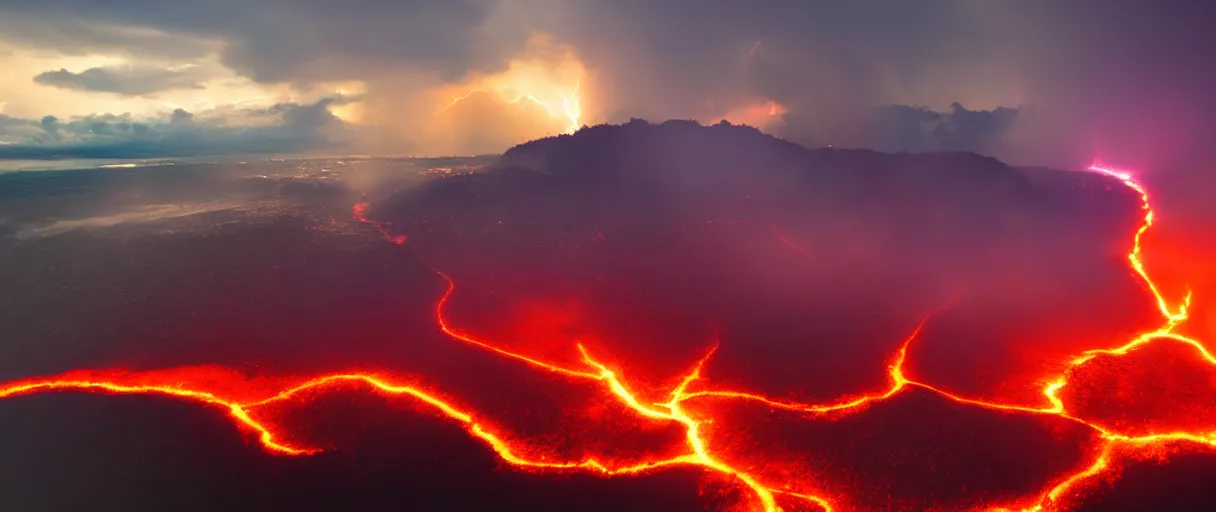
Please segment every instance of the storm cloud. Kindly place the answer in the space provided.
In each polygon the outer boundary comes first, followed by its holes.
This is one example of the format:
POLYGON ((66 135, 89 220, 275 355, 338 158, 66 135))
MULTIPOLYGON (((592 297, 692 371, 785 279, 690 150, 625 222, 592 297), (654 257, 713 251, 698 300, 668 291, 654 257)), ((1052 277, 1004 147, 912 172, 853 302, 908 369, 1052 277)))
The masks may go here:
MULTIPOLYGON (((2 12, 52 26, 88 21, 118 27, 141 27, 195 38, 223 40, 222 63, 239 72, 262 82, 364 79, 398 68, 423 69, 454 78, 469 69, 491 67, 514 49, 511 45, 491 45, 492 40, 481 36, 480 29, 492 14, 498 2, 477 0, 333 3, 321 0, 244 2, 237 0, 220 0, 215 2, 122 0, 100 4, 83 0, 64 0, 50 3, 19 0, 0 6, 2 12)), ((43 39, 42 45, 52 45, 56 41, 43 39)), ((514 47, 522 46, 521 38, 514 47)))
POLYGON ((160 91, 184 88, 203 88, 201 81, 208 75, 205 71, 193 66, 178 69, 171 69, 148 67, 126 68, 115 67, 107 68, 95 67, 76 73, 63 69, 41 73, 33 79, 38 83, 52 86, 86 91, 114 93, 124 95, 143 95, 160 91))
POLYGON ((235 154, 287 154, 349 146, 349 137, 354 136, 354 129, 332 115, 328 107, 342 99, 329 98, 312 104, 280 104, 270 108, 205 112, 203 117, 179 109, 160 119, 137 119, 130 115, 100 115, 61 120, 51 116, 36 120, 14 118, 0 115, 0 158, 37 160, 78 158, 117 159, 183 157, 235 154))
POLYGON ((1216 78, 1203 49, 1216 46, 1216 34, 1207 29, 1216 7, 1178 0, 1111 6, 1104 2, 930 0, 923 2, 880 0, 864 3, 706 0, 616 1, 483 0, 337 3, 318 1, 209 2, 124 0, 112 2, 13 0, 0 7, 0 17, 42 27, 4 36, 11 41, 36 41, 40 48, 70 52, 89 42, 133 54, 146 53, 160 35, 170 34, 184 42, 213 42, 221 64, 255 82, 301 86, 340 79, 364 82, 375 123, 394 128, 380 131, 381 148, 403 148, 425 140, 409 129, 427 124, 433 111, 418 106, 417 93, 470 76, 502 71, 534 33, 550 34, 557 43, 568 45, 590 73, 582 87, 584 123, 623 122, 631 118, 708 120, 765 99, 781 105, 782 114, 763 129, 806 143, 921 150, 944 149, 979 150, 1017 163, 1077 166, 1100 152, 1106 158, 1148 168, 1196 163, 1212 153, 1205 142, 1216 133, 1214 121, 1216 78), (66 37, 62 27, 83 25, 91 31, 66 37))

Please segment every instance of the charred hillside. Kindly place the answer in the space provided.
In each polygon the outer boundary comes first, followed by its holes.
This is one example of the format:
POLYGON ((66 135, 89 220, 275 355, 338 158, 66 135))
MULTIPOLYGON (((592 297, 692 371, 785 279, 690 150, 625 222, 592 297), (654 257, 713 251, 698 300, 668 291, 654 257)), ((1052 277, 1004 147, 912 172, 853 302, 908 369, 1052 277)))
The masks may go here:
POLYGON ((409 232, 419 246, 468 254, 505 250, 510 258, 536 262, 572 258, 563 252, 595 243, 625 251, 668 251, 667 245, 692 243, 708 225, 750 226, 769 235, 775 228, 814 247, 821 268, 845 267, 879 272, 977 275, 992 274, 995 261, 1021 265, 1054 266, 1114 257, 1122 247, 1124 228, 1134 222, 1136 201, 1119 186, 1100 192, 1027 179, 1027 173, 989 157, 968 153, 890 154, 867 150, 810 149, 767 135, 754 128, 723 123, 706 127, 690 121, 650 122, 635 120, 623 125, 601 125, 512 147, 487 171, 443 178, 378 205, 376 214, 409 232), (1089 204, 1103 203, 1127 214, 1097 215, 1076 205, 1081 193, 1089 204))

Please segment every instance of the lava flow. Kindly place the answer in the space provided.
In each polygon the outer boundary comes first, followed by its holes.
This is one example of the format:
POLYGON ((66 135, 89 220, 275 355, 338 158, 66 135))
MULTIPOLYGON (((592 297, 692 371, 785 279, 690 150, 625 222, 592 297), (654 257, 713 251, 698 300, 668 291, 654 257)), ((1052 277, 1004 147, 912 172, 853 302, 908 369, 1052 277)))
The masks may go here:
MULTIPOLYGON (((1130 174, 1094 164, 1089 170, 1117 179, 1140 195, 1144 216, 1133 237, 1128 261, 1163 317, 1162 326, 1121 344, 1090 349, 1063 363, 1063 372, 1043 378, 1043 402, 1039 404, 1006 403, 969 398, 908 375, 904 367, 913 345, 933 316, 923 319, 889 359, 887 386, 867 393, 818 404, 778 400, 753 391, 717 388, 703 373, 705 365, 718 347, 711 348, 666 394, 666 401, 652 402, 626 377, 626 369, 604 363, 608 354, 596 354, 577 340, 569 340, 574 362, 559 363, 510 350, 503 345, 471 335, 453 324, 444 309, 457 289, 456 280, 436 270, 448 286, 436 302, 434 316, 438 329, 454 340, 579 385, 592 385, 643 421, 679 426, 684 431, 683 452, 673 456, 630 460, 610 454, 571 460, 555 460, 531 456, 535 451, 491 419, 454 398, 405 376, 387 374, 337 373, 300 379, 284 378, 250 379, 221 367, 191 367, 150 372, 102 371, 74 371, 59 375, 0 384, 0 398, 41 392, 74 390, 113 394, 157 394, 192 401, 225 411, 238 426, 252 433, 269 453, 306 456, 322 448, 293 441, 285 426, 264 415, 267 406, 304 400, 314 392, 352 385, 365 386, 370 392, 411 400, 458 424, 513 466, 538 470, 585 471, 607 475, 638 474, 676 466, 699 467, 726 477, 746 492, 743 507, 770 512, 781 510, 785 502, 831 511, 848 501, 840 491, 823 490, 822 483, 790 481, 768 474, 766 465, 743 467, 730 461, 736 456, 714 445, 707 432, 719 419, 694 402, 752 402, 771 409, 805 415, 807 421, 816 421, 826 414, 858 414, 911 388, 922 390, 963 405, 1009 414, 1051 416, 1090 430, 1099 444, 1088 448, 1092 458, 1035 493, 1001 504, 988 504, 987 509, 1033 511, 1057 510, 1074 506, 1078 496, 1096 482, 1112 477, 1127 458, 1181 446, 1216 447, 1216 425, 1200 425, 1193 428, 1156 428, 1143 422, 1129 427, 1127 421, 1115 422, 1077 411, 1074 380, 1090 371, 1097 362, 1127 357, 1158 341, 1174 343, 1191 352, 1198 364, 1216 368, 1216 359, 1201 342, 1174 331, 1186 320, 1191 293, 1175 303, 1164 296, 1142 263, 1141 237, 1155 221, 1147 191, 1130 174)), ((403 245, 406 237, 390 233, 388 224, 367 219, 365 203, 354 206, 354 218, 373 227, 391 243, 403 245)), ((779 240, 807 258, 812 255, 777 232, 779 240)))
POLYGON ((404 245, 407 240, 406 235, 394 235, 389 232, 387 223, 371 220, 366 217, 366 210, 369 204, 365 202, 355 204, 352 209, 352 215, 354 220, 371 226, 375 229, 389 242, 398 245, 404 245))

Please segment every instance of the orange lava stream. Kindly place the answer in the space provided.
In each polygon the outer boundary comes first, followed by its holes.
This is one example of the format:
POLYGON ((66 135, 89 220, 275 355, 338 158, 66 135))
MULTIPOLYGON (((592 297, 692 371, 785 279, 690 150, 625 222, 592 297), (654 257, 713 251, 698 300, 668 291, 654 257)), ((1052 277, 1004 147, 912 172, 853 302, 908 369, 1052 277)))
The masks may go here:
MULTIPOLYGON (((778 409, 816 414, 862 410, 869 405, 892 397, 909 387, 917 387, 962 404, 1011 413, 1053 415, 1098 431, 1102 444, 1093 448, 1098 455, 1084 467, 1063 477, 1036 496, 1028 496, 1017 505, 993 510, 1045 511, 1059 509, 1088 482, 1116 470, 1116 448, 1153 448, 1169 442, 1185 442, 1216 447, 1216 424, 1210 432, 1165 432, 1136 436, 1124 434, 1072 415, 1058 395, 1075 369, 1098 355, 1123 356, 1152 341, 1167 340, 1190 345, 1207 362, 1216 366, 1216 359, 1201 342, 1172 331, 1187 318, 1190 292, 1182 302, 1172 307, 1148 274, 1141 258, 1141 237, 1153 224, 1153 213, 1146 190, 1127 173, 1095 165, 1089 170, 1113 177, 1140 194, 1145 215, 1134 236, 1128 257, 1132 268, 1152 296, 1165 321, 1163 326, 1116 347, 1090 350, 1069 361, 1063 373, 1048 379, 1043 390, 1048 406, 1036 407, 971 399, 911 378, 903 371, 909 349, 933 315, 926 316, 900 346, 888 365, 889 384, 885 389, 821 404, 809 404, 778 400, 747 391, 713 390, 688 391, 694 383, 704 384, 702 369, 717 348, 704 355, 670 392, 664 403, 643 403, 621 372, 597 360, 583 344, 574 341, 571 348, 582 358, 580 367, 569 367, 524 355, 467 334, 452 326, 444 310, 456 288, 455 280, 436 270, 448 285, 434 307, 437 327, 452 339, 576 382, 584 381, 601 387, 610 396, 645 420, 678 424, 685 428, 687 452, 670 458, 624 462, 608 456, 578 460, 554 461, 527 457, 528 449, 479 415, 438 392, 385 375, 336 373, 303 380, 257 395, 254 391, 225 389, 202 378, 198 382, 130 372, 77 372, 0 384, 0 399, 39 392, 76 390, 113 394, 156 394, 187 400, 225 410, 238 426, 254 434, 268 452, 286 455, 305 455, 319 452, 319 448, 292 444, 275 424, 257 419, 258 408, 299 398, 307 391, 324 391, 342 384, 360 383, 383 395, 414 399, 460 425, 470 434, 490 447, 502 460, 517 467, 547 470, 582 470, 607 475, 638 474, 673 466, 701 467, 732 479, 751 494, 750 507, 767 512, 780 511, 775 495, 793 496, 828 511, 834 510, 827 497, 793 492, 787 485, 778 485, 731 466, 710 449, 701 431, 713 418, 697 417, 682 407, 688 400, 753 400, 778 409)), ((406 237, 391 235, 386 224, 366 219, 366 203, 354 207, 354 218, 375 228, 391 243, 403 245, 406 237)))
POLYGON ((394 235, 389 232, 387 223, 378 221, 371 220, 366 217, 366 210, 370 203, 362 202, 355 204, 352 208, 352 216, 357 221, 371 226, 375 229, 389 242, 398 245, 404 245, 407 240, 406 235, 394 235))
POLYGON ((1058 394, 1067 384, 1072 371, 1098 355, 1122 356, 1156 340, 1169 340, 1192 346, 1203 361, 1216 366, 1216 358, 1200 341, 1172 332, 1176 327, 1187 320, 1192 294, 1189 290, 1180 304, 1172 307, 1148 273, 1142 259, 1141 238, 1153 224, 1154 216, 1147 190, 1128 173, 1095 164, 1089 167, 1090 171, 1113 177, 1139 194, 1145 215, 1134 235, 1132 248, 1127 257, 1131 267, 1150 293, 1165 323, 1155 330, 1139 334, 1130 341, 1115 348, 1089 350, 1068 362, 1065 372, 1048 380, 1042 391, 1050 407, 1034 407, 967 398, 932 385, 908 378, 902 370, 910 343, 915 340, 930 317, 926 317, 900 347, 888 368, 890 385, 885 390, 838 401, 821 404, 812 404, 775 400, 753 393, 733 391, 704 391, 686 394, 685 398, 710 397, 755 400, 774 408, 816 414, 863 408, 872 403, 890 398, 909 386, 919 387, 958 403, 1001 411, 1051 415, 1070 420, 1097 431, 1104 441, 1098 455, 1090 465, 1061 479, 1053 486, 1029 501, 1031 505, 1015 509, 995 506, 994 511, 1020 510, 1024 512, 1037 512, 1057 509, 1065 497, 1087 481, 1101 476, 1115 469, 1113 449, 1120 444, 1136 447, 1156 447, 1173 442, 1189 442, 1216 448, 1216 424, 1207 432, 1173 431, 1134 436, 1117 432, 1070 414, 1058 394))
POLYGON ((0 399, 21 395, 47 391, 89 391, 113 394, 156 394, 193 401, 225 409, 239 425, 257 434, 259 441, 267 451, 285 455, 307 455, 321 452, 318 448, 295 445, 280 439, 273 426, 254 418, 252 412, 259 407, 292 399, 306 391, 317 390, 324 391, 343 383, 363 383, 386 395, 408 396, 432 407, 448 418, 462 424, 467 431, 490 446, 503 460, 521 467, 548 469, 587 469, 608 475, 634 474, 665 466, 697 464, 697 460, 688 456, 624 465, 591 458, 574 462, 552 462, 530 459, 517 454, 517 449, 500 435, 495 433, 496 429, 476 419, 475 414, 464 410, 436 393, 417 386, 394 383, 391 379, 374 374, 335 374, 314 378, 282 390, 265 399, 252 401, 221 397, 221 393, 194 389, 186 384, 130 385, 100 380, 75 380, 68 378, 46 378, 11 383, 0 389, 0 399))
MULTIPOLYGON (((340 383, 361 382, 386 395, 407 396, 433 407, 449 419, 457 421, 473 436, 483 441, 506 462, 523 468, 544 469, 581 469, 608 475, 637 474, 670 466, 701 466, 734 478, 753 491, 763 510, 773 512, 780 510, 773 496, 776 491, 765 486, 754 477, 720 462, 709 452, 698 432, 703 420, 693 418, 680 408, 687 386, 700 377, 701 368, 708 356, 704 357, 670 394, 670 400, 663 404, 646 405, 641 402, 614 371, 592 357, 582 344, 575 345, 587 367, 595 371, 569 369, 511 352, 451 329, 442 311, 455 287, 454 280, 439 272, 449 285, 436 306, 436 319, 441 330, 456 339, 513 359, 565 376, 598 381, 620 401, 643 417, 653 420, 677 422, 685 426, 689 453, 669 458, 625 464, 607 458, 555 462, 531 459, 519 454, 525 452, 484 422, 477 419, 475 413, 467 411, 436 393, 417 386, 394 383, 391 379, 369 374, 334 374, 314 378, 282 390, 260 400, 243 400, 221 396, 221 392, 201 389, 204 385, 184 383, 162 384, 124 384, 121 377, 82 379, 73 379, 70 375, 13 382, 0 387, 0 399, 39 392, 76 390, 116 394, 156 394, 193 401, 225 409, 237 424, 257 434, 261 445, 270 452, 287 455, 305 455, 320 452, 318 448, 294 445, 280 438, 273 426, 254 418, 251 412, 262 406, 291 399, 308 390, 326 390, 340 383)), ((784 492, 819 504, 826 510, 831 510, 830 505, 817 497, 784 492)))

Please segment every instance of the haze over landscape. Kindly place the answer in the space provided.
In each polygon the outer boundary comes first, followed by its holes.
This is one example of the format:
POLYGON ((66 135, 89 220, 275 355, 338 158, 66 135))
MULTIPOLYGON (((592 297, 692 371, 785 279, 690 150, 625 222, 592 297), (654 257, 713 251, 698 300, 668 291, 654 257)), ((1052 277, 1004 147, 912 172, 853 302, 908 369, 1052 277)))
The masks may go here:
POLYGON ((1192 2, 925 1, 819 2, 458 0, 385 2, 9 0, 0 9, 0 235, 0 506, 6 510, 324 509, 489 510, 988 510, 992 511, 1209 510, 1216 502, 1216 358, 1207 349, 1216 337, 1216 206, 1211 202, 1216 73, 1208 63, 1216 8, 1192 2))

